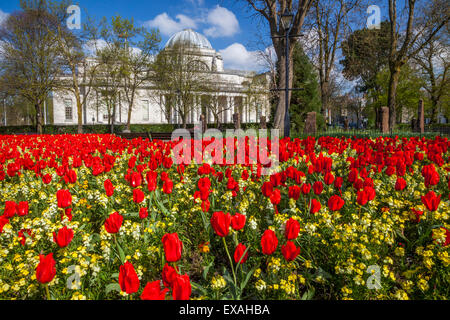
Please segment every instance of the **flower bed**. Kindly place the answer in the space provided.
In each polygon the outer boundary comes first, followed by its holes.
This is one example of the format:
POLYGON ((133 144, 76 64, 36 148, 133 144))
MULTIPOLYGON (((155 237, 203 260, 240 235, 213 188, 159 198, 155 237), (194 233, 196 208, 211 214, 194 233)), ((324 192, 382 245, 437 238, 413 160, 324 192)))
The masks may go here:
POLYGON ((450 209, 450 141, 445 138, 395 138, 357 139, 324 137, 279 141, 280 161, 278 172, 268 176, 261 175, 261 166, 256 164, 218 165, 199 164, 177 165, 170 155, 176 143, 136 139, 128 142, 114 135, 81 135, 27 136, 0 136, 0 240, 0 299, 370 299, 448 299, 450 295, 449 219, 450 209))

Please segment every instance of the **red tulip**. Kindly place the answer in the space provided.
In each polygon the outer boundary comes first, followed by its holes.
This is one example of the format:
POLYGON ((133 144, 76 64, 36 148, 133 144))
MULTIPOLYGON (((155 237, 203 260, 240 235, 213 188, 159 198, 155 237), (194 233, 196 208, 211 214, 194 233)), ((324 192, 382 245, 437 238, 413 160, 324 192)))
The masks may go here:
POLYGON ((207 177, 202 177, 204 178, 200 178, 198 182, 198 187, 201 192, 203 190, 208 191, 210 189, 211 183, 210 179, 207 177))
POLYGON ((331 185, 329 184, 333 183, 334 179, 333 173, 332 175, 329 171, 324 177, 324 181, 327 185, 331 185))
POLYGON ((331 211, 336 211, 340 210, 343 206, 345 202, 341 197, 337 195, 332 195, 328 201, 328 206, 331 211))
POLYGON ((67 172, 66 176, 68 180, 68 182, 72 184, 76 182, 77 178, 77 174, 76 174, 75 170, 72 169, 67 172))
POLYGON ((170 290, 166 288, 162 290, 161 289, 160 280, 157 280, 152 282, 148 282, 143 291, 141 295, 141 300, 165 300, 166 293, 170 290))
POLYGON ((145 199, 145 195, 142 190, 138 189, 134 189, 133 192, 133 201, 136 203, 140 203, 145 199))
POLYGON ((274 231, 269 229, 264 232, 264 233, 261 239, 261 243, 262 249, 263 254, 270 255, 274 253, 276 249, 278 244, 278 240, 274 231))
POLYGON ((58 205, 59 208, 65 208, 70 206, 72 202, 72 199, 71 194, 69 190, 59 189, 56 193, 58 205))
POLYGON ((238 213, 236 213, 231 219, 231 225, 233 229, 237 231, 240 230, 244 227, 246 220, 246 216, 242 214, 238 213))
POLYGON ((246 252, 246 246, 240 243, 239 243, 235 249, 234 255, 234 259, 235 263, 237 263, 241 260, 240 264, 242 264, 247 260, 248 256, 248 252, 246 252), (245 256, 244 257, 244 253, 245 251, 245 256), (242 257, 242 261, 241 259, 242 257))
POLYGON ((281 199, 281 194, 279 189, 274 189, 270 197, 270 200, 272 204, 276 206, 277 205, 280 203, 281 199))
POLYGON ((368 196, 369 196, 368 193, 364 190, 362 191, 358 191, 357 194, 357 202, 358 204, 363 206, 364 205, 369 201, 368 196))
POLYGON ((118 233, 123 221, 123 216, 118 213, 119 212, 114 212, 113 214, 109 214, 111 215, 106 219, 104 224, 105 228, 108 233, 118 233))
POLYGON ((147 182, 147 187, 150 192, 155 190, 157 186, 157 181, 158 173, 155 171, 149 171, 146 176, 147 182))
POLYGON ((437 196, 434 191, 429 191, 425 196, 421 196, 422 203, 424 204, 429 211, 436 211, 440 203, 441 197, 441 195, 437 196))
POLYGON ((63 228, 58 231, 58 233, 54 232, 53 233, 53 239, 56 244, 60 247, 62 248, 67 246, 72 240, 74 235, 74 231, 72 229, 68 229, 67 226, 64 226, 63 228))
POLYGON ((283 255, 287 261, 292 261, 297 257, 300 252, 300 248, 295 245, 292 241, 287 241, 287 243, 286 244, 282 246, 281 251, 283 255))
POLYGON ((341 177, 336 177, 335 181, 334 179, 334 184, 335 188, 340 189, 342 186, 343 182, 343 178, 341 177))
POLYGON ((163 187, 163 192, 167 194, 171 194, 173 190, 173 181, 171 179, 167 178, 164 182, 163 187))
POLYGON ((433 164, 429 164, 431 165, 425 165, 422 169, 422 176, 424 177, 425 181, 425 185, 427 188, 434 185, 437 185, 440 179, 440 177, 433 164))
POLYGON ((226 214, 221 211, 217 212, 214 212, 210 220, 211 225, 214 230, 218 236, 223 237, 227 236, 229 232, 229 229, 231 221, 231 217, 229 213, 226 213, 226 214))
POLYGON ((266 197, 270 197, 273 191, 273 186, 271 182, 264 182, 261 188, 262 192, 262 194, 266 197))
POLYGON ((50 174, 46 174, 42 176, 42 180, 44 183, 45 184, 49 184, 52 180, 52 175, 50 174))
POLYGON ((131 294, 137 292, 139 288, 140 284, 138 277, 134 268, 132 264, 128 261, 123 264, 120 266, 119 273, 119 279, 118 279, 120 287, 122 291, 128 293, 126 294, 131 294))
POLYGON ((405 189, 406 187, 406 182, 404 178, 400 177, 398 177, 395 185, 395 190, 400 191, 405 189))
POLYGON ((309 184, 305 183, 301 186, 301 190, 304 195, 305 195, 309 194, 311 189, 311 185, 308 183, 309 184))
POLYGON ((140 207, 139 214, 140 219, 145 219, 148 215, 148 208, 146 207, 142 207, 141 209, 140 207))
POLYGON ((314 214, 320 210, 321 209, 321 205, 319 201, 315 199, 313 199, 311 200, 310 211, 313 215, 314 214))
POLYGON ((21 201, 23 202, 19 202, 19 204, 17 206, 17 214, 20 216, 26 216, 28 214, 29 210, 29 205, 27 201, 21 201))
POLYGON ((141 173, 137 172, 132 172, 131 176, 130 177, 130 183, 133 188, 135 188, 141 185, 142 181, 142 177, 141 173))
POLYGON ((36 278, 39 282, 44 284, 52 281, 56 273, 56 269, 55 267, 56 263, 54 259, 53 258, 53 253, 49 253, 49 254, 45 256, 41 254, 39 256, 40 261, 36 269, 36 278))
POLYGON ((292 240, 297 238, 300 230, 300 224, 297 220, 290 218, 291 219, 287 220, 285 228, 285 236, 287 240, 292 240))
POLYGON ((210 207, 210 201, 208 200, 204 200, 206 201, 202 201, 201 207, 203 212, 208 212, 210 207))
POLYGON ((323 183, 320 181, 316 181, 313 185, 313 189, 315 194, 318 195, 320 195, 322 193, 323 189, 323 183))
POLYGON ((110 179, 106 179, 104 182, 104 186, 106 193, 107 196, 110 197, 114 194, 115 187, 113 185, 110 179))
POLYGON ((8 219, 13 217, 16 213, 17 211, 17 207, 15 202, 13 201, 6 201, 5 204, 4 212, 3 216, 8 219))
POLYGON ((166 262, 163 268, 162 273, 162 278, 164 286, 168 287, 172 287, 175 279, 178 276, 177 269, 171 266, 166 262))
POLYGON ((179 260, 180 260, 182 252, 183 245, 180 239, 179 238, 177 233, 167 233, 162 237, 162 241, 164 249, 166 261, 171 262, 175 262, 179 260))
POLYGON ((299 199, 301 190, 299 186, 295 185, 289 187, 288 194, 289 198, 291 198, 297 201, 299 199))
POLYGON ((1 216, 0 217, 0 235, 3 231, 3 227, 7 224, 9 223, 9 219, 3 216, 3 215, 1 216))
POLYGON ((189 300, 191 293, 192 290, 189 277, 188 275, 177 275, 173 282, 172 290, 173 294, 173 300, 189 300))

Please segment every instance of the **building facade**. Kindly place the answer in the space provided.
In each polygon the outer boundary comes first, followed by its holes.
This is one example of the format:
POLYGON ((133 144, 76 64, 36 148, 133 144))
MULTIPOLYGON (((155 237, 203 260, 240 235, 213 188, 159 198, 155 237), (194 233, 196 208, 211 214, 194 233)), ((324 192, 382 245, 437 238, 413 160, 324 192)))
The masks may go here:
MULTIPOLYGON (((258 123, 261 116, 269 117, 270 110, 268 94, 268 84, 249 89, 251 84, 258 78, 264 80, 257 83, 268 83, 266 74, 236 70, 226 70, 220 53, 214 50, 206 37, 190 29, 186 29, 173 35, 165 45, 165 51, 177 46, 182 46, 186 48, 186 54, 192 55, 201 64, 202 70, 214 84, 214 92, 193 92, 193 103, 194 107, 190 109, 186 119, 188 124, 198 123, 201 113, 205 115, 208 123, 214 123, 218 121, 222 123, 233 123, 233 113, 239 113, 242 123, 258 123)), ((166 123, 181 124, 182 120, 174 105, 170 105, 167 95, 158 90, 149 82, 137 89, 131 115, 131 124, 162 124, 166 123), (171 112, 166 112, 168 108, 172 108, 171 112)), ((52 92, 51 98, 53 107, 52 122, 56 125, 77 125, 78 119, 75 96, 69 90, 52 92)), ((89 95, 83 108, 82 120, 84 124, 108 124, 110 115, 101 98, 100 90, 89 90, 89 95)), ((128 103, 120 91, 115 106, 115 124, 126 124, 128 115, 128 103)), ((81 93, 88 91, 81 87, 81 93)), ((172 99, 173 104, 177 103, 176 99, 172 99)))

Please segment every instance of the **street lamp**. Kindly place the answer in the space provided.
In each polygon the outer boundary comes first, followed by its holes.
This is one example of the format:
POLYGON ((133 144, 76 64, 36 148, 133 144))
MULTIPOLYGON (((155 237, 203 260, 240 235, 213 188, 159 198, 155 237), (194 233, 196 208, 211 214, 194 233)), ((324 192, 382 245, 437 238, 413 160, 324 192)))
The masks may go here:
POLYGON ((290 127, 289 104, 289 67, 290 63, 289 62, 289 34, 292 27, 292 23, 294 15, 286 8, 284 12, 280 16, 280 20, 283 27, 285 31, 285 44, 286 42, 285 49, 285 107, 284 130, 284 137, 290 137, 290 127))

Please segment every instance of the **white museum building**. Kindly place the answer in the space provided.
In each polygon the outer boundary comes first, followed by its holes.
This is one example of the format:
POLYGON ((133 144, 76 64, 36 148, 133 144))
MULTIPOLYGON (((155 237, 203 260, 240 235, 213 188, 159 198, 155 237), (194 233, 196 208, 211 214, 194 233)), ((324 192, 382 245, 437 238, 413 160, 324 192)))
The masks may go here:
MULTIPOLYGON (((172 35, 165 45, 165 50, 180 45, 189 49, 187 54, 194 56, 202 66, 201 70, 209 75, 209 79, 214 79, 214 91, 193 93, 194 107, 190 109, 187 118, 187 124, 199 123, 200 115, 204 114, 208 123, 213 123, 217 120, 221 123, 233 123, 233 113, 239 113, 242 123, 260 122, 260 117, 265 115, 268 120, 270 111, 268 88, 268 75, 264 73, 260 74, 248 71, 224 69, 224 64, 221 54, 213 48, 206 37, 190 29, 186 29, 172 35), (258 94, 250 94, 249 84, 257 78, 265 80, 257 83, 265 83, 257 88, 258 94), (209 108, 205 108, 205 104, 215 104, 215 108, 222 111, 215 113, 220 119, 214 119, 214 114, 209 108)), ((175 110, 169 113, 163 111, 165 107, 164 95, 152 88, 152 84, 148 82, 145 86, 139 87, 136 93, 131 115, 131 124, 162 124, 166 123, 181 124, 181 120, 175 110)), ((69 91, 52 92, 51 99, 53 106, 53 125, 74 125, 78 122, 75 96, 69 91)), ((86 102, 83 106, 83 124, 108 124, 109 116, 107 110, 102 104, 102 100, 97 90, 90 90, 86 102)), ((126 124, 128 115, 128 104, 125 99, 119 98, 115 106, 116 114, 114 124, 126 124)), ((81 86, 81 93, 86 92, 81 86)))

